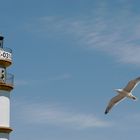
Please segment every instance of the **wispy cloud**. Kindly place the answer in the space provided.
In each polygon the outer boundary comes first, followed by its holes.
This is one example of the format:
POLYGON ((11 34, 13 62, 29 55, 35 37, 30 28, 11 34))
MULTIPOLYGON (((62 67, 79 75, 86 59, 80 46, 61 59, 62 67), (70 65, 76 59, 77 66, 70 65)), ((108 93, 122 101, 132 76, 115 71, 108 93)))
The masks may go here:
MULTIPOLYGON (((19 79, 16 79, 14 82, 15 86, 18 87, 24 86, 39 85, 41 83, 42 83, 43 78, 42 80, 39 80, 35 79, 37 80, 33 79, 35 80, 31 79, 33 80, 29 79, 21 79, 23 80, 19 79)), ((49 75, 47 79, 44 80, 46 81, 56 81, 67 80, 71 78, 73 76, 71 74, 67 73, 61 73, 63 74, 59 74, 50 76, 49 75)))
POLYGON ((30 84, 31 83, 27 80, 15 80, 15 86, 26 86, 30 84))
POLYGON ((108 54, 114 56, 117 60, 118 61, 124 63, 136 64, 140 64, 140 57, 139 53, 140 49, 139 50, 140 42, 140 24, 139 26, 140 21, 139 14, 134 15, 132 9, 131 11, 132 3, 127 3, 124 1, 120 1, 122 5, 120 9, 116 11, 114 9, 111 13, 108 7, 108 3, 104 2, 99 4, 99 7, 96 12, 86 17, 80 18, 55 17, 51 17, 45 16, 38 19, 38 22, 36 22, 38 28, 35 28, 40 32, 46 32, 50 34, 52 33, 53 35, 58 33, 59 35, 63 35, 65 34, 70 35, 74 38, 86 48, 91 49, 96 49, 100 51, 103 51, 108 54))
POLYGON ((67 73, 63 73, 65 74, 61 74, 49 77, 48 80, 55 81, 66 80, 71 78, 71 75, 67 73))
POLYGON ((17 115, 21 117, 22 121, 33 124, 40 125, 46 125, 48 124, 63 127, 77 129, 82 129, 99 127, 107 127, 111 125, 112 124, 108 122, 99 118, 92 114, 81 113, 68 111, 68 109, 66 109, 66 107, 62 109, 62 107, 50 104, 43 103, 39 103, 29 104, 25 103, 21 104, 21 103, 17 106, 21 106, 22 108, 20 112, 20 115, 17 115))
POLYGON ((130 132, 135 129, 135 130, 139 130, 140 121, 139 117, 140 119, 140 113, 139 112, 135 112, 135 111, 130 113, 126 113, 126 115, 121 117, 121 121, 120 118, 120 116, 119 116, 115 119, 118 119, 113 121, 115 121, 120 120, 118 121, 120 122, 115 124, 116 128, 117 129, 121 131, 127 131, 127 133, 129 129, 130 131, 130 132))
POLYGON ((17 79, 14 81, 14 85, 17 87, 22 87, 20 86, 24 87, 22 86, 28 86, 37 85, 41 82, 38 80, 24 79, 23 80, 17 79))

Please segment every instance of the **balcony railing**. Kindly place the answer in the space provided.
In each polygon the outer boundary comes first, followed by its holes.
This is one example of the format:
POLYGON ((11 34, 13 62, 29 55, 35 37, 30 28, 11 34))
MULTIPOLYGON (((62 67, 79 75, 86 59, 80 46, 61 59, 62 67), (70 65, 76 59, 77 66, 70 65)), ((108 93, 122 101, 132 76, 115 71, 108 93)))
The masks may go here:
POLYGON ((14 83, 14 75, 12 74, 7 73, 5 78, 0 78, 0 84, 7 85, 13 87, 14 83))
POLYGON ((5 83, 12 86, 14 85, 14 75, 12 74, 7 73, 6 76, 5 83))

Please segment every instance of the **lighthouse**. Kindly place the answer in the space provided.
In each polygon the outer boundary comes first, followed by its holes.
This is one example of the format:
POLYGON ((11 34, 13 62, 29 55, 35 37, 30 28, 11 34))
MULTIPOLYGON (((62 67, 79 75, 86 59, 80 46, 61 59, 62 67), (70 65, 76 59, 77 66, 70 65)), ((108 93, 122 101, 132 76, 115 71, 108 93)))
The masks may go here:
POLYGON ((0 36, 0 140, 9 140, 9 135, 12 130, 12 128, 10 126, 10 92, 12 91, 13 87, 13 81, 14 77, 13 75, 8 73, 7 70, 7 69, 12 63, 12 50, 9 48, 3 47, 4 36, 0 36))

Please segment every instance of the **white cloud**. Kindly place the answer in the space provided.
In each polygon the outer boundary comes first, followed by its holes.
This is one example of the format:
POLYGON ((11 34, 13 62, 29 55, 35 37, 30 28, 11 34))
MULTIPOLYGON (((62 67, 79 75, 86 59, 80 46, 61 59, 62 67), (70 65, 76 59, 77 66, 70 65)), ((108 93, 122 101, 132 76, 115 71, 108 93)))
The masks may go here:
POLYGON ((131 131, 135 129, 135 130, 139 130, 140 121, 139 117, 140 119, 140 113, 136 112, 130 112, 132 113, 128 112, 130 113, 126 113, 126 115, 121 117, 121 121, 120 118, 120 117, 119 115, 116 121, 119 120, 119 123, 116 123, 115 125, 118 130, 122 131, 126 131, 130 130, 131 131))
MULTIPOLYGON (((41 81, 39 80, 23 79, 24 80, 18 79, 16 79, 14 82, 14 83, 16 87, 19 86, 17 87, 25 86, 38 85, 43 82, 42 81, 41 79, 41 81)), ((64 74, 60 74, 49 76, 48 76, 47 80, 50 81, 54 81, 67 80, 71 78, 72 76, 68 73, 62 73, 64 74)))
POLYGON ((67 73, 62 74, 53 76, 52 76, 49 78, 47 79, 53 81, 66 80, 71 78, 71 75, 67 73))
POLYGON ((38 80, 34 80, 26 79, 20 80, 22 79, 16 79, 14 83, 16 87, 19 86, 17 87, 26 86, 37 85, 41 82, 38 80))
POLYGON ((29 82, 26 80, 16 80, 15 82, 15 86, 24 86, 29 85, 29 82))
POLYGON ((112 50, 112 54, 113 54, 117 57, 120 62, 122 62, 132 64, 139 65, 140 63, 140 57, 139 52, 140 54, 140 47, 139 46, 135 47, 137 46, 127 46, 129 47, 124 47, 116 49, 115 48, 113 52, 112 50))
POLYGON ((139 45, 140 47, 140 24, 139 26, 140 21, 139 14, 133 14, 132 8, 132 4, 130 1, 129 3, 120 0, 121 5, 120 9, 116 10, 117 11, 113 10, 111 13, 108 7, 108 3, 106 2, 99 2, 98 8, 97 9, 94 13, 87 16, 88 17, 72 18, 63 17, 45 16, 40 18, 36 21, 34 26, 30 27, 34 27, 37 31, 46 33, 50 35, 57 35, 55 36, 65 35, 73 37, 78 42, 83 46, 86 48, 91 49, 96 49, 100 51, 104 51, 106 53, 110 55, 113 55, 117 60, 118 61, 124 63, 136 64, 140 64, 139 45))
POLYGON ((107 127, 111 125, 112 124, 104 120, 99 119, 99 118, 92 114, 81 113, 68 111, 65 107, 65 109, 63 109, 57 105, 52 105, 44 103, 40 103, 30 104, 25 103, 21 104, 17 105, 21 107, 18 117, 21 117, 22 121, 25 121, 23 122, 39 125, 46 125, 48 124, 52 125, 65 127, 77 129, 82 129, 100 127, 107 127))

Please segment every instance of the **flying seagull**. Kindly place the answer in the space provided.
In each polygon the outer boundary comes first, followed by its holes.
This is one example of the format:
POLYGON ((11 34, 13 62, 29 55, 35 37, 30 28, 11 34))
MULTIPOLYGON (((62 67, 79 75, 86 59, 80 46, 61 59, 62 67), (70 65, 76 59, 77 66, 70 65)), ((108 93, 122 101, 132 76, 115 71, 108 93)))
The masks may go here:
POLYGON ((132 95, 132 91, 137 85, 140 81, 140 77, 137 78, 132 80, 128 82, 128 83, 125 88, 121 89, 115 89, 116 92, 117 90, 118 95, 112 98, 109 102, 107 107, 105 111, 105 115, 106 114, 110 111, 112 107, 127 97, 128 98, 135 100, 138 99, 136 97, 132 95))

